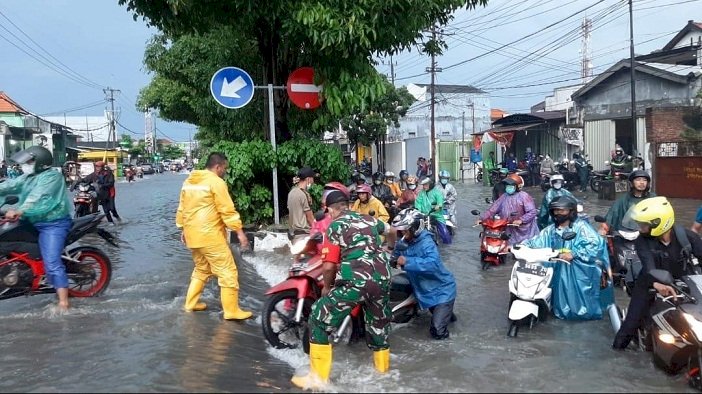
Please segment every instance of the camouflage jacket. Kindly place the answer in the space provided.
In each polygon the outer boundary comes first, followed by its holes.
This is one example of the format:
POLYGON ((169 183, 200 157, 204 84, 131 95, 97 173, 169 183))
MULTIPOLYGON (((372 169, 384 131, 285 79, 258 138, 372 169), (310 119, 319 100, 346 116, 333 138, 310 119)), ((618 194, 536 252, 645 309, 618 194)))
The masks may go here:
POLYGON ((347 211, 331 223, 327 231, 328 242, 339 246, 341 250, 340 266, 337 275, 337 280, 346 281, 364 281, 368 280, 381 281, 390 279, 389 259, 387 255, 381 248, 381 237, 387 225, 383 222, 367 215, 363 215, 352 211, 347 211))

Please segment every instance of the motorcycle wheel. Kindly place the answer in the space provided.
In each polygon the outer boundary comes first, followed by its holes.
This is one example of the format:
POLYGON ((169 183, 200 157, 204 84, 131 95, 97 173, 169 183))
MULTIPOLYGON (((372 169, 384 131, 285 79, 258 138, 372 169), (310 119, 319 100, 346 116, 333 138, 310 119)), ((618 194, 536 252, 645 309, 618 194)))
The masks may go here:
POLYGON ((590 186, 591 190, 597 193, 599 193, 601 181, 601 179, 597 178, 592 178, 590 181, 590 186))
POLYGON ((69 296, 74 297, 90 297, 97 296, 104 292, 111 280, 111 262, 107 255, 98 249, 93 247, 81 246, 68 251, 68 255, 77 261, 64 260, 69 283, 68 288, 69 296))
POLYGON ((476 183, 482 183, 483 179, 483 177, 482 173, 478 173, 478 174, 475 180, 476 183))
POLYGON ((268 342, 275 348, 279 349, 283 349, 287 348, 291 349, 299 347, 298 341, 302 340, 304 345, 304 333, 311 310, 311 301, 306 299, 304 301, 302 322, 299 324, 294 321, 295 312, 297 307, 298 297, 296 290, 289 290, 282 292, 273 294, 264 302, 262 317, 262 327, 263 333, 268 342))
POLYGON ((74 218, 78 218, 86 215, 87 213, 87 208, 85 204, 79 204, 75 207, 75 211, 74 218))
POLYGON ((512 338, 517 337, 519 329, 519 327, 517 324, 517 322, 511 321, 510 324, 507 335, 512 338))

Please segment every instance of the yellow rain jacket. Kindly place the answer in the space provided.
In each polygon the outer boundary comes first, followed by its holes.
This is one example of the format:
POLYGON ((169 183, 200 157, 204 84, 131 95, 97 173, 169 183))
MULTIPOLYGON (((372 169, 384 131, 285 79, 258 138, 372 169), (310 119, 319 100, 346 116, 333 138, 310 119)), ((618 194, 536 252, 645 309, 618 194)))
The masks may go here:
POLYGON ((176 217, 176 226, 183 229, 187 248, 201 248, 227 242, 226 233, 226 228, 235 231, 242 228, 242 223, 240 215, 236 210, 227 188, 226 182, 210 170, 197 170, 192 172, 183 184, 180 196, 180 201, 176 217))
POLYGON ((385 183, 390 189, 393 195, 396 199, 399 199, 401 195, 402 191, 401 190, 398 182, 388 183, 390 182, 385 181, 385 183))
POLYGON ((370 196, 368 203, 364 204, 361 203, 360 199, 357 199, 354 203, 351 209, 356 212, 363 214, 368 215, 370 211, 375 211, 375 218, 384 222, 388 223, 389 219, 389 215, 386 209, 380 200, 372 196, 370 196))

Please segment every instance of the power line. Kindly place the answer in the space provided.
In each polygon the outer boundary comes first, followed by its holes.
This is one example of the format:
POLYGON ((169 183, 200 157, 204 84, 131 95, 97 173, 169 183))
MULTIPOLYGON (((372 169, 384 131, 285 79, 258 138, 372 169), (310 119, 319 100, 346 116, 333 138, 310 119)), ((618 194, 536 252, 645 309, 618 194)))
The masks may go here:
MULTIPOLYGON (((85 77, 68 66, 59 59, 54 56, 33 39, 0 10, 0 15, 39 48, 51 58, 79 79, 87 86, 91 85, 96 88, 101 88, 102 86, 85 77)), ((58 68, 61 68, 56 64, 35 50, 20 38, 18 37, 8 29, 1 25, 0 26, 19 41, 21 42, 38 55, 41 56, 58 68)))
POLYGON ((120 127, 128 132, 129 132, 133 134, 141 137, 143 135, 140 133, 136 132, 125 126, 118 121, 116 121, 116 124, 120 126, 120 127))
POLYGON ((61 110, 51 112, 42 114, 39 116, 48 116, 52 115, 69 113, 85 109, 92 108, 97 106, 102 105, 107 101, 104 100, 94 102, 90 103, 79 106, 61 110))

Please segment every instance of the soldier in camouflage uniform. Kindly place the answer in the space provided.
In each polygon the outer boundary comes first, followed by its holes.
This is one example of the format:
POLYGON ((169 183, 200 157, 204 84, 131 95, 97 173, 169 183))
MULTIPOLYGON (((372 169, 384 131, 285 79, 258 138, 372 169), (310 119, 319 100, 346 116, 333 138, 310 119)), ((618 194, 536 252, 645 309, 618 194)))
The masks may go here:
POLYGON ((391 312, 389 307, 390 271, 388 255, 381 249, 381 235, 390 231, 387 224, 372 217, 348 210, 348 197, 338 191, 332 191, 327 195, 325 203, 333 220, 327 231, 327 239, 323 245, 322 254, 324 265, 324 287, 322 291, 322 297, 313 304, 309 322, 311 334, 310 343, 310 374, 303 376, 296 376, 291 380, 297 387, 318 389, 328 381, 332 362, 332 349, 328 339, 328 334, 331 328, 338 327, 354 307, 359 304, 363 305, 369 347, 374 351, 374 366, 379 372, 384 373, 389 370, 389 347, 387 342, 390 326, 391 312))

